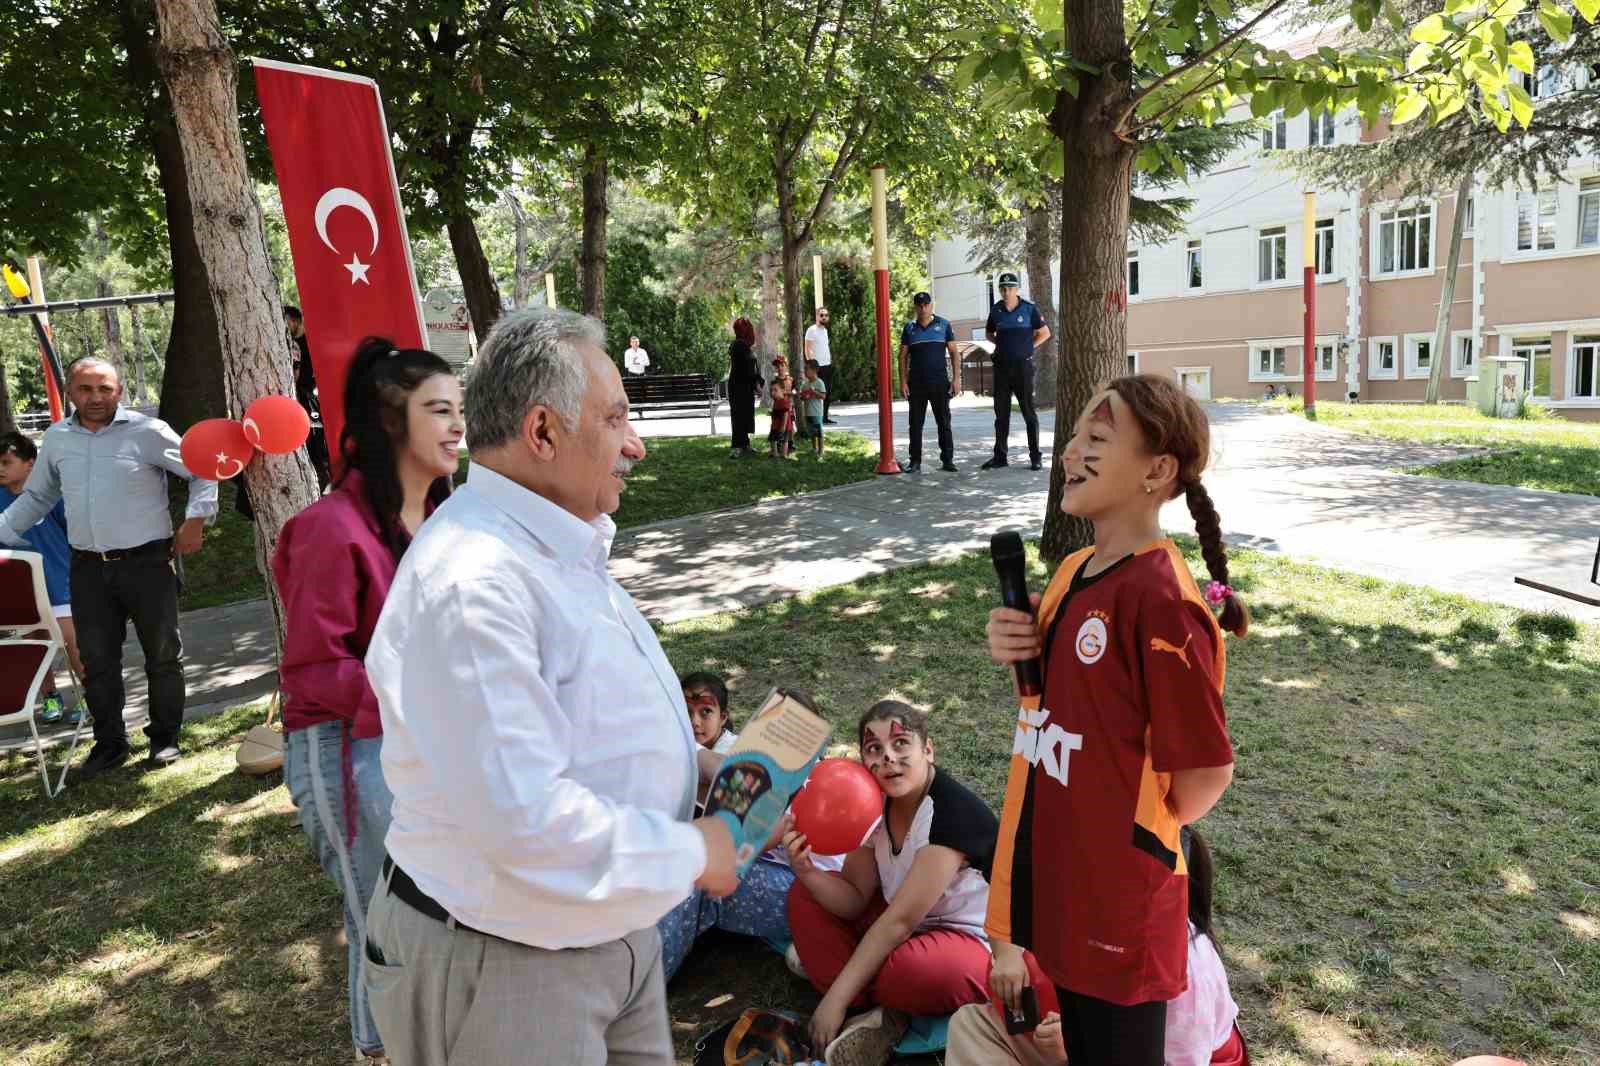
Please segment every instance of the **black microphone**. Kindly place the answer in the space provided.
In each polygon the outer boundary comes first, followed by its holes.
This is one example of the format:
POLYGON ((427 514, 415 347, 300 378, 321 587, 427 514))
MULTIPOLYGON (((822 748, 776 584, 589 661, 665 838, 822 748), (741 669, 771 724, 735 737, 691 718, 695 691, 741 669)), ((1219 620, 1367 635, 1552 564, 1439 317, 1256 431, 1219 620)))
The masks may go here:
MULTIPOLYGON (((1020 534, 1013 531, 991 535, 991 554, 999 581, 1002 604, 1006 607, 1022 611, 1033 617, 1034 612, 1029 600, 1025 577, 1025 552, 1020 534)), ((1018 690, 1023 697, 1042 696, 1042 676, 1040 659, 1036 657, 1013 664, 1018 690)))

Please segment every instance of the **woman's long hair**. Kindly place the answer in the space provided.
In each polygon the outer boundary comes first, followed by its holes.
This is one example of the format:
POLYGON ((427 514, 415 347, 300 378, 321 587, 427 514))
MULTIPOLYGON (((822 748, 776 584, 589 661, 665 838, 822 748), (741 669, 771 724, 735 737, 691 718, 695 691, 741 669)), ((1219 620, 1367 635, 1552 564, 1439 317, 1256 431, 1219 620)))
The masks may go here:
POLYGON ((753 325, 748 318, 740 317, 733 322, 733 331, 737 339, 753 347, 755 343, 755 333, 753 325))
MULTIPOLYGON (((433 375, 454 375, 450 365, 437 354, 421 349, 396 349, 392 340, 382 337, 368 337, 359 343, 346 378, 344 395, 345 417, 339 443, 344 466, 335 488, 350 469, 361 472, 364 494, 378 520, 384 541, 398 560, 411 540, 399 519, 405 496, 398 472, 399 452, 406 442, 408 397, 433 375)), ((452 480, 448 475, 435 480, 428 488, 427 499, 436 506, 450 495, 452 480)))

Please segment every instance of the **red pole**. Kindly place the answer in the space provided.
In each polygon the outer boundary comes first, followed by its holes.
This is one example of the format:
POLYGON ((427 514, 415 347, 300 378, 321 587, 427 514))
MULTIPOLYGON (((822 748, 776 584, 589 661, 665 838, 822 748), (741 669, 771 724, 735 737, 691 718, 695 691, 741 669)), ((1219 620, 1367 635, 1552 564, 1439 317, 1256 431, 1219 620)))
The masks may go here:
MULTIPOLYGON (((49 323, 48 314, 42 312, 34 316, 36 331, 38 335, 42 368, 52 423, 64 418, 64 408, 62 392, 57 380, 59 370, 53 348, 53 336, 49 323)), ((31 298, 36 305, 48 302, 42 284, 42 274, 37 257, 28 257, 26 261, 31 298)))
POLYGON ((880 456, 876 470, 877 474, 899 474, 901 469, 894 456, 890 338, 890 313, 885 171, 882 165, 871 168, 871 175, 875 289, 880 456))
POLYGON ((1303 389, 1305 417, 1309 420, 1316 421, 1315 402, 1316 362, 1316 333, 1315 326, 1316 310, 1315 265, 1316 261, 1315 220, 1315 192, 1305 192, 1304 197, 1303 232, 1303 294, 1304 314, 1303 337, 1303 389))

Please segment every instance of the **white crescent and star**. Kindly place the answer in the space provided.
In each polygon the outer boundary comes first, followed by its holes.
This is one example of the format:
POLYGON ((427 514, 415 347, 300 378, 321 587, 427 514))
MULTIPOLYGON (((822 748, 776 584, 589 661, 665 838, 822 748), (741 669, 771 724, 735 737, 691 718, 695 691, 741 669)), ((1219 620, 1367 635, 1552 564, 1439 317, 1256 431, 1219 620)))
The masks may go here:
MULTIPOLYGON (((379 242, 379 229, 375 214, 368 200, 355 190, 343 187, 333 187, 324 193, 317 203, 314 213, 314 222, 319 237, 330 250, 342 255, 327 236, 327 220, 335 210, 341 207, 348 207, 358 210, 368 222, 372 236, 369 258, 374 254, 379 242)), ((342 265, 351 273, 351 284, 358 282, 370 285, 367 274, 373 264, 361 262, 357 254, 353 251, 351 262, 342 265)))
POLYGON ((219 478, 224 480, 232 478, 242 472, 244 468, 244 464, 224 451, 219 451, 216 455, 216 460, 219 478), (223 472, 226 470, 225 463, 233 463, 233 468, 230 472, 223 472))

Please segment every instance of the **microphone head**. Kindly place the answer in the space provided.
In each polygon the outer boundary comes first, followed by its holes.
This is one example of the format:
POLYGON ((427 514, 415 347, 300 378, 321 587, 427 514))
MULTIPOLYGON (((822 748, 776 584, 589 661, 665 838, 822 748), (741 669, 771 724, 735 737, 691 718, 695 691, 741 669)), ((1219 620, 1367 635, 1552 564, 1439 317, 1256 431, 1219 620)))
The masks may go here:
POLYGON ((991 558, 997 562, 1014 558, 1022 558, 1024 554, 1023 540, 1017 531, 1006 531, 993 534, 990 542, 991 558))

